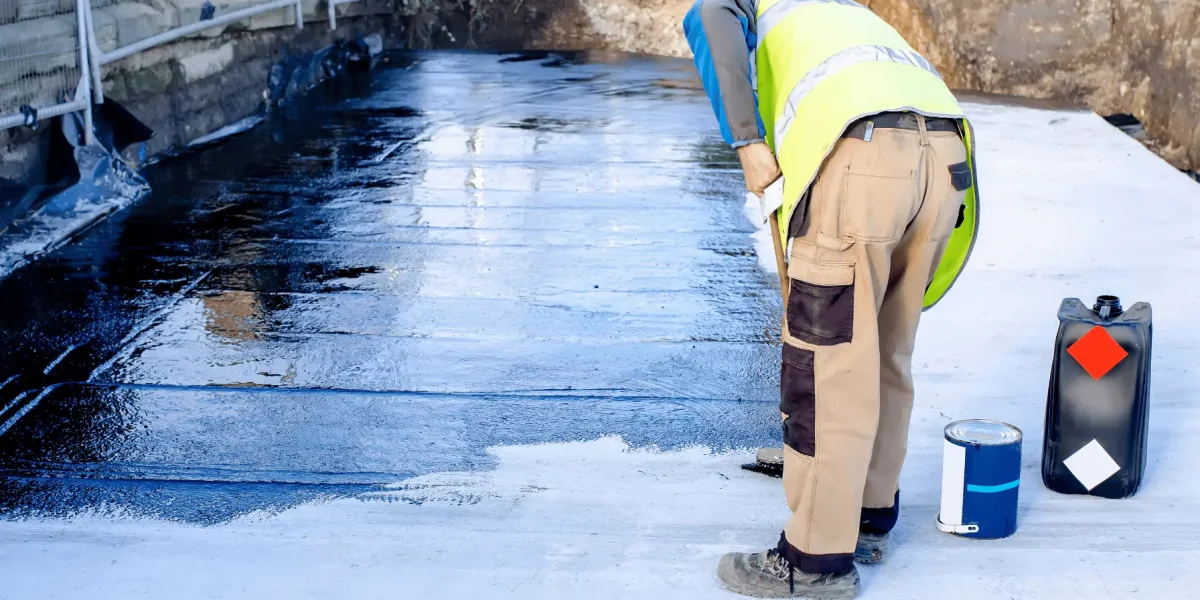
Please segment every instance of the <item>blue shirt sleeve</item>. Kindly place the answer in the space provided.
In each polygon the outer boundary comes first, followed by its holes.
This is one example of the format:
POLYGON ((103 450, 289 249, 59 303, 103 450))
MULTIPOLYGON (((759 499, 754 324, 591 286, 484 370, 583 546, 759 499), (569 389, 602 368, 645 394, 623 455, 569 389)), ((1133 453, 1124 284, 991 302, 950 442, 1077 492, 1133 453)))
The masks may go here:
MULTIPOLYGON (((683 28, 688 43, 692 51, 694 63, 717 121, 719 130, 724 141, 734 147, 762 139, 765 131, 761 118, 757 110, 757 100, 752 91, 752 84, 749 73, 753 73, 754 65, 750 63, 756 40, 746 16, 742 15, 736 17, 741 29, 741 38, 736 46, 723 39, 717 41, 716 56, 701 12, 706 0, 697 0, 684 17, 683 28), (731 110, 725 104, 730 92, 736 92, 733 97, 749 96, 751 100, 754 125, 750 124, 750 118, 746 118, 737 132, 730 122, 730 113, 746 115, 745 111, 731 110), (737 87, 737 90, 728 90, 723 94, 721 77, 717 66, 720 61, 744 61, 746 77, 742 80, 723 82, 726 87, 737 87), (757 131, 749 130, 756 125, 757 131)), ((720 14, 732 16, 733 12, 720 14)), ((726 68, 726 78, 730 70, 726 68)))

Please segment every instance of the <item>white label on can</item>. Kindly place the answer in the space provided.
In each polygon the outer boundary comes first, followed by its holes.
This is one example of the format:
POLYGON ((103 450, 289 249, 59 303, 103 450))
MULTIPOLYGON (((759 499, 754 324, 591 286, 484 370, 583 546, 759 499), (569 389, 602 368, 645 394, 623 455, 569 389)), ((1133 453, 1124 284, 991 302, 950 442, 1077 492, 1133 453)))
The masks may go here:
POLYGON ((947 440, 944 444, 940 515, 940 520, 947 525, 961 525, 965 484, 965 474, 966 448, 954 444, 947 440))

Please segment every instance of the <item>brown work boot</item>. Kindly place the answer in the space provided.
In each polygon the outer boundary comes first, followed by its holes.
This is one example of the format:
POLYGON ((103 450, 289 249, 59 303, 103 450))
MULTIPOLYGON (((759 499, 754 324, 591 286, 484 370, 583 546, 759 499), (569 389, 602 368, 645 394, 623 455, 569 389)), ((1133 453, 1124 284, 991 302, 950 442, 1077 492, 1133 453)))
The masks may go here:
POLYGON ((853 565, 850 570, 842 573, 806 573, 794 567, 773 548, 759 553, 728 553, 721 557, 718 567, 718 576, 728 590, 744 595, 759 598, 801 598, 811 600, 850 600, 859 594, 859 576, 853 565))
POLYGON ((860 532, 858 538, 854 556, 854 561, 865 564, 872 564, 881 562, 886 558, 887 552, 887 548, 888 534, 879 534, 860 532))

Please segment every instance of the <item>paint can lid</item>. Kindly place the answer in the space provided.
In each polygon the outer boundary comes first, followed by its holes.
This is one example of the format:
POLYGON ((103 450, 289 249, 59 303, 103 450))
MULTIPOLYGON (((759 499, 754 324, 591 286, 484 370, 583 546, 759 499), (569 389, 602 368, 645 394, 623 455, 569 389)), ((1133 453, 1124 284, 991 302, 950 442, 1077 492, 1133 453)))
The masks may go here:
POLYGON ((954 422, 947 425, 944 431, 947 439, 973 445, 1004 445, 1019 442, 1022 438, 1022 432, 1017 428, 1009 424, 997 421, 980 419, 973 419, 954 422))

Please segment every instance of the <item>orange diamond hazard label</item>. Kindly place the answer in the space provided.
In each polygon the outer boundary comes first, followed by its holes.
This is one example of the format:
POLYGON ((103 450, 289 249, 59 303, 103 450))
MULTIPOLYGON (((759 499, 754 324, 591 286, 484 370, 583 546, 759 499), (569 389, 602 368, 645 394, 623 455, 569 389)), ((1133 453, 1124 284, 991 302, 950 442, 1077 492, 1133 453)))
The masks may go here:
POLYGON ((1100 379, 1125 358, 1129 354, 1112 337, 1103 326, 1095 326, 1066 350, 1094 379, 1100 379))

